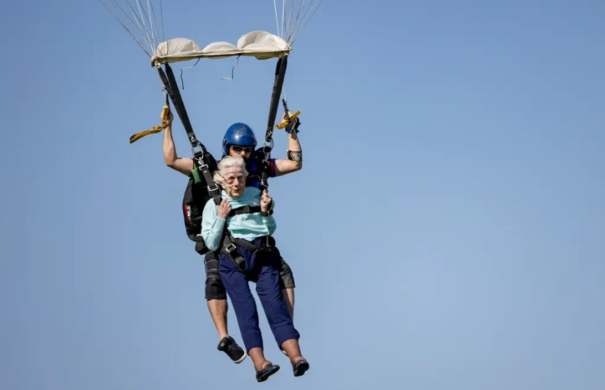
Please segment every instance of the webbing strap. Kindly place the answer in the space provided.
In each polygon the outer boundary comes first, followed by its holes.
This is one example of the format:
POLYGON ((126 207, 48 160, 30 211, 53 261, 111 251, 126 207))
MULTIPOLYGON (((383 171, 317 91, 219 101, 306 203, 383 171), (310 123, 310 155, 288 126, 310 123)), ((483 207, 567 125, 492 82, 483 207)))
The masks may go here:
POLYGON ((130 137, 129 142, 131 144, 144 137, 151 134, 155 134, 161 132, 164 128, 165 130, 165 126, 155 126, 150 130, 146 130, 135 134, 130 137))
POLYGON ((194 159, 194 164, 195 168, 193 169, 192 174, 194 178, 194 183, 198 183, 202 180, 200 179, 198 171, 201 172, 205 182, 208 184, 207 189, 209 193, 212 197, 216 205, 220 204, 222 200, 220 192, 220 187, 215 183, 212 175, 207 164, 202 160, 202 165, 198 165, 199 161, 194 159))
POLYGON ((288 57, 284 56, 279 59, 276 65, 275 77, 273 89, 271 98, 270 107, 266 132, 265 139, 266 143, 272 144, 273 130, 275 123, 276 116, 285 76, 286 71, 287 67, 287 63, 288 57))
POLYGON ((158 67, 158 72, 164 86, 186 131, 188 138, 192 147, 194 164, 195 167, 192 173, 195 183, 201 182, 200 171, 207 186, 208 191, 217 205, 221 203, 220 189, 213 179, 208 166, 208 162, 206 157, 207 151, 205 147, 201 142, 197 140, 190 121, 181 95, 172 70, 167 62, 165 65, 165 71, 160 67, 158 67))
POLYGON ((222 250, 242 271, 245 271, 245 259, 237 249, 237 245, 249 251, 273 250, 275 246, 275 240, 270 236, 264 236, 263 245, 257 246, 247 240, 235 238, 228 233, 224 235, 222 250))
POLYGON ((158 72, 166 90, 185 129, 189 140, 193 148, 197 147, 201 147, 204 153, 206 151, 204 147, 197 139, 194 132, 186 110, 172 70, 167 62, 165 65, 166 72, 160 67, 158 67, 158 72))
MULTIPOLYGON (((151 134, 155 134, 160 132, 165 129, 168 125, 168 119, 169 109, 167 106, 162 113, 162 126, 155 126, 150 130, 146 130, 135 134, 130 137, 129 141, 131 144, 144 137, 151 134)), ((165 105, 168 106, 169 103, 168 98, 168 94, 166 97, 166 101, 165 105)))
POLYGON ((264 154, 264 157, 262 165, 261 178, 259 188, 262 191, 268 189, 268 181, 270 169, 270 165, 269 161, 271 152, 273 145, 273 130, 275 123, 279 101, 282 91, 287 65, 288 56, 284 56, 280 57, 276 65, 275 77, 271 99, 267 126, 265 138, 265 144, 262 150, 264 154))
POLYGON ((244 207, 233 209, 232 209, 228 216, 228 217, 232 217, 238 215, 246 214, 259 213, 262 211, 260 206, 242 206, 244 207))

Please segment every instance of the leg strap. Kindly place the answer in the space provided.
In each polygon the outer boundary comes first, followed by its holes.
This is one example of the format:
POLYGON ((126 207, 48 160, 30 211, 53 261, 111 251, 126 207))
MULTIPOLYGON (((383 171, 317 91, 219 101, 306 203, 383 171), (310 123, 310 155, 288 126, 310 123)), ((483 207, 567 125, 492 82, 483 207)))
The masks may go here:
POLYGON ((247 250, 255 253, 259 251, 272 251, 275 247, 275 239, 271 236, 263 236, 260 240, 260 247, 246 240, 235 238, 230 235, 226 235, 223 241, 222 252, 232 259, 242 271, 246 271, 245 259, 244 258, 239 251, 237 247, 239 246, 247 250))

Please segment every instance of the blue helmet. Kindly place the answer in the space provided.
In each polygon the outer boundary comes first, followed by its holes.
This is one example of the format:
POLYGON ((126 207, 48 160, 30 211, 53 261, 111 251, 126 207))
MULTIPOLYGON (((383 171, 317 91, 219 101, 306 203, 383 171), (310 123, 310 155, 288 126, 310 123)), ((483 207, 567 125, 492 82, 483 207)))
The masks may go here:
POLYGON ((253 131, 249 126, 243 123, 235 123, 228 128, 223 139, 223 157, 228 155, 228 151, 229 145, 249 146, 256 147, 257 141, 253 131))

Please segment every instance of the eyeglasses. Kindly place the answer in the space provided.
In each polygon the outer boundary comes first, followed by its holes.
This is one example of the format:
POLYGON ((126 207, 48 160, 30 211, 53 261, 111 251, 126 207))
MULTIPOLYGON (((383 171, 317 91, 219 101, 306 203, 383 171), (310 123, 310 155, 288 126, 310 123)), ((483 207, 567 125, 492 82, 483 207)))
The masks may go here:
POLYGON ((250 147, 245 147, 236 145, 232 145, 231 148, 233 151, 238 153, 243 151, 245 153, 251 153, 254 149, 254 147, 248 146, 250 147))
POLYGON ((245 180, 244 176, 242 175, 238 176, 232 176, 224 178, 227 184, 232 184, 237 180, 239 183, 243 183, 245 180))

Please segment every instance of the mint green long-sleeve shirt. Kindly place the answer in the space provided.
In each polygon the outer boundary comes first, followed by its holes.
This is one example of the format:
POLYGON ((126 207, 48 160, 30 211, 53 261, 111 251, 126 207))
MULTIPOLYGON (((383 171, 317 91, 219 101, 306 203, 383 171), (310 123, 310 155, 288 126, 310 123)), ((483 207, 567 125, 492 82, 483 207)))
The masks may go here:
MULTIPOLYGON (((237 215, 226 219, 218 217, 217 208, 212 198, 204 206, 201 233, 202 237, 206 245, 212 252, 220 248, 223 229, 225 225, 233 237, 251 241, 258 237, 269 235, 273 234, 276 229, 276 223, 272 215, 266 217, 262 216, 258 213, 237 215)), ((254 187, 246 187, 244 193, 241 197, 236 199, 228 197, 224 190, 222 192, 221 197, 229 201, 233 210, 245 206, 260 206, 261 195, 261 191, 254 187)))

